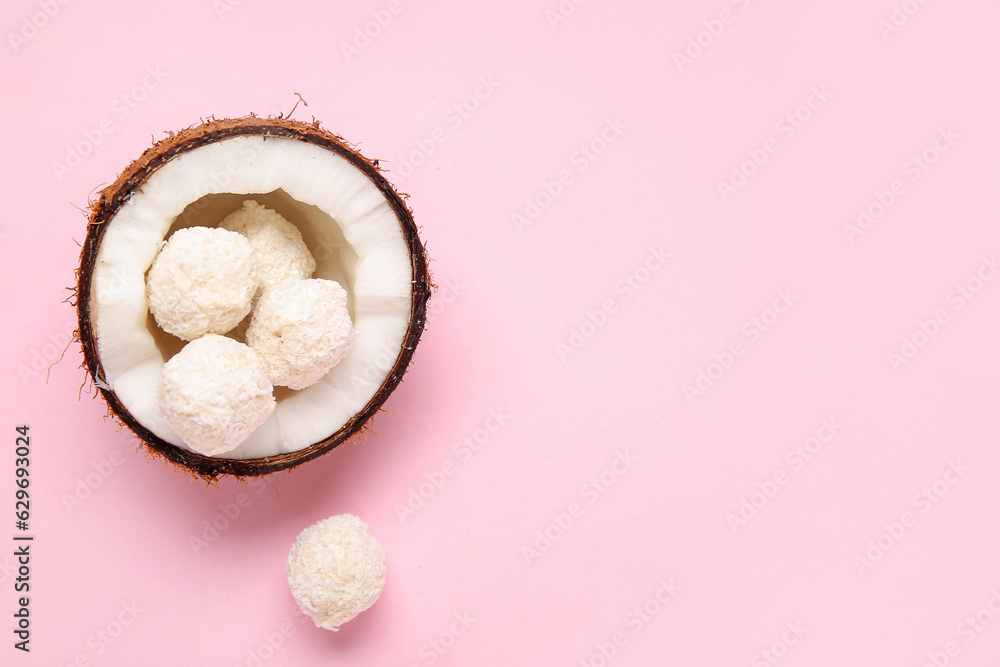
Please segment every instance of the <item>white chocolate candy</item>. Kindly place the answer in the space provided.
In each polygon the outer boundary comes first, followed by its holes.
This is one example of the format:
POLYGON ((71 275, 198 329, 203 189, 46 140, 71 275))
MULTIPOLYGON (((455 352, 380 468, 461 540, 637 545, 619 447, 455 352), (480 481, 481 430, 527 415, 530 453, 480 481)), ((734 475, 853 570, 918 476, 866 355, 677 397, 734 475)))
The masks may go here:
POLYGON ((185 340, 193 340, 207 333, 222 334, 232 330, 251 310, 252 300, 258 285, 257 264, 251 244, 238 233, 216 228, 192 227, 177 230, 161 248, 151 264, 146 277, 146 293, 149 309, 161 329, 185 340))
POLYGON ((348 354, 353 338, 353 329, 347 306, 347 292, 335 281, 320 279, 288 280, 266 288, 256 303, 245 340, 260 356, 272 384, 299 390, 314 384, 348 354))
POLYGON ((301 531, 291 549, 286 562, 286 571, 291 592, 301 611, 309 616, 318 627, 335 631, 342 625, 373 605, 383 589, 386 571, 384 552, 380 544, 370 533, 366 524, 357 517, 349 514, 342 514, 321 521, 301 531))
POLYGON ((276 406, 272 386, 256 353, 247 346, 225 336, 209 334, 189 343, 163 365, 158 386, 158 403, 166 421, 193 450, 211 456, 233 450, 270 416, 276 406))
POLYGON ((259 204, 253 200, 245 200, 242 208, 228 215, 221 223, 221 228, 239 233, 248 239, 257 257, 259 279, 261 288, 289 279, 307 279, 312 277, 316 267, 316 262, 306 245, 299 230, 278 213, 259 204))

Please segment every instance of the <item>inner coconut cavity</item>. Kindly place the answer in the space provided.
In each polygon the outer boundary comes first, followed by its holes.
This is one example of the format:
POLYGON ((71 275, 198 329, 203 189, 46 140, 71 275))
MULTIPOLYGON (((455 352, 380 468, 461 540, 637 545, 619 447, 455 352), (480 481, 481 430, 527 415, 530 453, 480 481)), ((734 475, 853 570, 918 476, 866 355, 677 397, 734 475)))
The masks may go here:
MULTIPOLYGON (((251 459, 298 451, 337 432, 373 399, 395 363, 406 335, 411 307, 412 271, 408 247, 397 217, 383 193, 364 173, 338 154, 306 142, 276 137, 240 136, 209 144, 179 154, 155 171, 109 222, 102 240, 93 275, 91 310, 105 382, 135 419, 164 441, 193 452, 166 422, 157 404, 157 385, 163 364, 182 348, 185 342, 161 330, 148 311, 144 277, 163 241, 178 229, 194 226, 216 227, 249 198, 275 211, 298 228, 317 263, 314 277, 338 281, 347 292, 349 313, 354 324, 354 339, 347 356, 317 383, 299 391, 276 387, 277 406, 271 416, 235 449, 216 458, 251 459)), ((227 335, 242 342, 246 321, 227 335)))

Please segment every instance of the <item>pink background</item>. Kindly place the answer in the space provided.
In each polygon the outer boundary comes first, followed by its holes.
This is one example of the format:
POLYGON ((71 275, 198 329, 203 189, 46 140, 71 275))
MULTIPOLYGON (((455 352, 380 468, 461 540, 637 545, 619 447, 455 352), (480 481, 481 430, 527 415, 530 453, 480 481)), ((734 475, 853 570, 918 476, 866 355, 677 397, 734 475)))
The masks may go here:
POLYGON ((0 267, 4 288, 0 542, 14 544, 14 426, 29 423, 32 436, 32 653, 13 650, 13 546, 0 548, 0 663, 47 665, 678 665, 992 665, 1000 655, 1000 455, 997 445, 1000 302, 997 170, 1000 4, 986 1, 846 0, 834 3, 723 0, 675 3, 547 2, 468 3, 187 0, 171 3, 10 0, 3 5, 0 267), (316 117, 386 166, 421 224, 439 291, 411 369, 374 424, 379 436, 263 481, 206 486, 147 458, 85 391, 76 346, 44 377, 76 323, 66 298, 86 228, 80 208, 155 138, 205 117, 289 112, 296 91, 307 100, 294 117, 316 117), (316 629, 297 610, 285 583, 284 558, 297 532, 317 520, 345 511, 360 515, 386 548, 389 574, 382 600, 337 634, 316 629), (874 216, 856 228, 860 207, 874 216))

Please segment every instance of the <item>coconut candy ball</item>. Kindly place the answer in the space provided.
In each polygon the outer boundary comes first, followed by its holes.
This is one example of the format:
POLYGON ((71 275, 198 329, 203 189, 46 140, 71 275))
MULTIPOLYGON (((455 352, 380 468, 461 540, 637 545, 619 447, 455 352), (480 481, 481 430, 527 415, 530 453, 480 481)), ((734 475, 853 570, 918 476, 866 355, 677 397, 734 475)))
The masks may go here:
POLYGON ((299 534, 290 551, 286 563, 286 571, 291 592, 301 611, 309 616, 318 627, 335 631, 342 625, 373 605, 383 589, 386 570, 384 553, 380 544, 370 533, 366 524, 357 516, 342 514, 321 521, 305 529, 299 534))
POLYGON ((244 344, 224 336, 209 334, 187 344, 163 366, 158 385, 158 404, 165 419, 190 448, 208 457, 233 450, 270 416, 276 406, 272 385, 256 353, 244 344))
POLYGON ((221 334, 232 330, 250 312, 253 298, 258 286, 257 263, 252 247, 248 240, 238 233, 218 228, 191 227, 175 231, 156 255, 146 275, 146 292, 149 309, 160 328, 169 333, 189 341, 208 333, 221 334))
POLYGON ((288 280, 268 287, 261 294, 255 307, 246 335, 246 341, 260 356, 272 384, 299 390, 314 384, 347 355, 353 338, 353 329, 347 306, 347 293, 338 282, 324 279, 288 280))
POLYGON ((278 213, 259 204, 253 200, 245 200, 242 208, 228 215, 221 224, 222 228, 239 233, 248 239, 257 256, 259 281, 261 288, 289 279, 304 279, 311 278, 316 268, 316 262, 306 245, 299 229, 278 213))

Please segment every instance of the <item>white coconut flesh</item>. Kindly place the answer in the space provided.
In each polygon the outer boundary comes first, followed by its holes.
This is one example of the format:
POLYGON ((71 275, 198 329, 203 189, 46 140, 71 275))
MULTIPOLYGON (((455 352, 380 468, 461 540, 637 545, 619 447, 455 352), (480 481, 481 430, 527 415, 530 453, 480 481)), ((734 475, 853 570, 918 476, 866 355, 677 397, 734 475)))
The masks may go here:
MULTIPOLYGON (((353 343, 345 358, 315 384, 299 391, 276 389, 277 406, 271 416, 238 447, 216 458, 251 459, 298 451, 337 432, 373 399, 394 365, 403 344, 411 313, 412 267, 408 246, 395 212, 378 187, 347 159, 318 146, 297 140, 254 135, 229 138, 181 153, 157 169, 111 219, 102 239, 92 279, 91 315, 105 384, 138 422, 164 441, 193 452, 166 422, 157 404, 157 384, 163 364, 185 344, 159 329, 148 312, 144 277, 163 241, 176 229, 191 226, 217 226, 249 198, 280 213, 300 230, 317 263, 314 277, 335 280, 345 288, 354 329, 353 343)), ((243 324, 228 335, 241 340, 243 324)))

